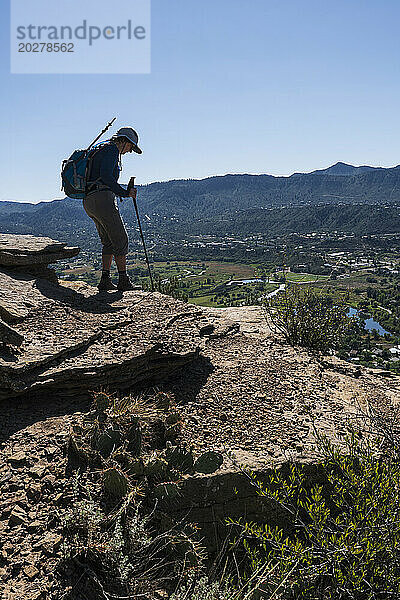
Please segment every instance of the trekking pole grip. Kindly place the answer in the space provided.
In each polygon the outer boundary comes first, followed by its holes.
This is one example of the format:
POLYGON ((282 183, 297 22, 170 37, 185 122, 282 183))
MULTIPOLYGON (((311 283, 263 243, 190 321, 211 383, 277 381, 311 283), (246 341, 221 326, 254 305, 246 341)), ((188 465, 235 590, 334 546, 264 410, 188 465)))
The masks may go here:
POLYGON ((128 184, 127 188, 128 194, 135 186, 135 177, 131 177, 128 184))

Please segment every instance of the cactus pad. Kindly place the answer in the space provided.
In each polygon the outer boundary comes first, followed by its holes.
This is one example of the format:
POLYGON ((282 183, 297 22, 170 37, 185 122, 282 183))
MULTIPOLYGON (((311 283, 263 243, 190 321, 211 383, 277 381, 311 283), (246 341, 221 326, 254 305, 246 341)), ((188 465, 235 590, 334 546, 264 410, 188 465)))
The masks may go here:
POLYGON ((111 400, 109 396, 103 392, 98 392, 100 393, 95 394, 94 400, 96 409, 99 412, 105 412, 111 405, 111 400))
POLYGON ((165 452, 165 457, 168 463, 168 467, 171 469, 175 469, 183 473, 188 473, 193 470, 194 460, 192 450, 187 450, 185 446, 173 446, 169 443, 165 452))
POLYGON ((140 456, 142 441, 142 433, 140 427, 138 423, 134 423, 129 429, 126 436, 128 443, 127 450, 136 456, 140 456))
POLYGON ((213 451, 209 451, 199 456, 194 465, 194 470, 199 473, 210 474, 218 470, 221 466, 223 462, 223 457, 220 453, 213 451))
POLYGON ((141 477, 144 473, 144 464, 142 459, 138 458, 134 458, 128 463, 126 469, 128 475, 135 478, 141 477))
POLYGON ((154 489, 154 493, 157 499, 164 501, 171 500, 175 500, 180 494, 180 490, 178 484, 174 482, 165 482, 157 485, 154 489))
POLYGON ((180 422, 181 420, 181 415, 177 411, 173 411, 165 418, 165 422, 166 426, 174 425, 180 422))
POLYGON ((155 456, 149 458, 145 465, 145 473, 148 477, 155 478, 159 478, 164 477, 168 469, 168 465, 167 461, 159 457, 155 456))
POLYGON ((109 427, 99 435, 98 440, 97 438, 96 448, 104 458, 108 458, 112 452, 122 444, 122 438, 121 433, 117 428, 109 427))
POLYGON ((165 435, 165 439, 168 441, 175 441, 181 432, 181 422, 174 423, 176 424, 166 426, 165 435))
POLYGON ((103 472, 103 482, 105 490, 111 495, 119 499, 123 498, 127 494, 129 490, 129 482, 126 476, 118 469, 113 467, 103 472))

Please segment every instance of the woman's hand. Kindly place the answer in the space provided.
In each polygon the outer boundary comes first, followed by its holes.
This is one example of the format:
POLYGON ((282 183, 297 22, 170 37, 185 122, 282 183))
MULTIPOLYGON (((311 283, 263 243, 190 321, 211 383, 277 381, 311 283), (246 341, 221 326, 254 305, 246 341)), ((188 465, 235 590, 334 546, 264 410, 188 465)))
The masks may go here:
POLYGON ((137 197, 137 188, 131 188, 129 194, 129 196, 133 198, 135 201, 137 197))

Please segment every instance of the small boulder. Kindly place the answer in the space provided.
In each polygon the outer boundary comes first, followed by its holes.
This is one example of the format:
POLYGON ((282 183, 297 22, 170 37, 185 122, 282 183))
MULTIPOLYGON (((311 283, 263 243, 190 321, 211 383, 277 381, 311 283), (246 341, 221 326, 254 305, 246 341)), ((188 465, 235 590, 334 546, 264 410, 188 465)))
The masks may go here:
POLYGON ((9 519, 9 525, 12 526, 24 525, 27 521, 27 516, 25 512, 19 507, 17 506, 11 511, 9 519))

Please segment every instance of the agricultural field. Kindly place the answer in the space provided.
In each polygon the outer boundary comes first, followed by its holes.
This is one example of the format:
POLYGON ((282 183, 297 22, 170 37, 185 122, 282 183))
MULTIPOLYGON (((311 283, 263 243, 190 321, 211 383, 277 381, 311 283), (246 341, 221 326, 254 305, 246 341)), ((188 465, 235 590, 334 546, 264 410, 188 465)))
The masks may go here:
POLYGON ((228 306, 233 304, 248 303, 248 295, 254 291, 256 284, 243 284, 242 281, 256 278, 256 269, 254 265, 207 261, 203 262, 187 261, 172 261, 170 262, 158 262, 154 264, 153 268, 156 275, 162 282, 167 279, 172 280, 186 296, 189 302, 203 306, 228 306))
POLYGON ((307 273, 303 273, 285 272, 281 271, 274 274, 274 277, 278 278, 285 277, 286 281, 297 283, 314 283, 320 281, 324 281, 329 280, 329 276, 325 275, 318 275, 307 273))
POLYGON ((177 277, 181 280, 190 280, 194 283, 201 283, 207 279, 211 279, 212 283, 221 284, 229 281, 233 279, 240 279, 253 278, 256 276, 255 271, 256 266, 244 264, 237 264, 226 262, 218 262, 208 261, 204 262, 188 261, 170 261, 166 262, 157 262, 153 264, 154 272, 165 278, 177 277))

